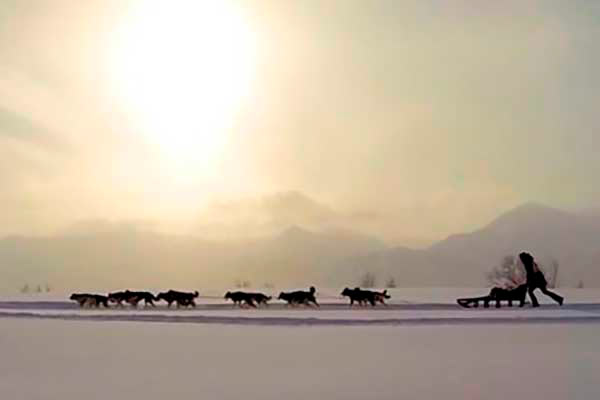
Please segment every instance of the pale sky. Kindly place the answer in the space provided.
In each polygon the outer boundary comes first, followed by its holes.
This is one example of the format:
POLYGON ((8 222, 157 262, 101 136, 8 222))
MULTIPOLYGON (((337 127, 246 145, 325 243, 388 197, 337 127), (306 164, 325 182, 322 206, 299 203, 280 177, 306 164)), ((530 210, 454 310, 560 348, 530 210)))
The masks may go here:
POLYGON ((391 243, 416 245, 481 226, 502 212, 529 200, 572 210, 597 206, 599 200, 600 54, 600 3, 591 1, 229 1, 37 1, 3 0, 0 4, 0 234, 54 234, 86 220, 151 221, 186 233, 197 228, 204 233, 217 225, 248 232, 285 211, 283 220, 311 226, 342 227, 376 235, 391 243))

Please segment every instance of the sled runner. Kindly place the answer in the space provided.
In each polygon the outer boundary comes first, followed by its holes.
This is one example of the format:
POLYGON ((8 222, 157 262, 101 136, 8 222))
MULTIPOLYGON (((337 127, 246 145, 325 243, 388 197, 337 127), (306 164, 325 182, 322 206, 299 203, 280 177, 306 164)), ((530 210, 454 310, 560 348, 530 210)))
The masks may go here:
POLYGON ((490 301, 494 299, 490 296, 481 296, 483 297, 465 298, 461 298, 457 299, 457 303, 461 306, 465 308, 470 308, 474 307, 475 308, 479 307, 479 302, 483 302, 483 306, 488 309, 490 301))

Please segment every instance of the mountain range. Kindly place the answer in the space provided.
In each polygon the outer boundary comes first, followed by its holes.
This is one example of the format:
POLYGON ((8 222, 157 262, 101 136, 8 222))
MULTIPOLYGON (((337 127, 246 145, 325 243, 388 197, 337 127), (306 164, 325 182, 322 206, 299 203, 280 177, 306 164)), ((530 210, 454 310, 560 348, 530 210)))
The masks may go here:
POLYGON ((581 281, 587 286, 600 286, 600 217, 595 215, 572 213, 536 204, 525 204, 502 215, 486 226, 471 233, 453 235, 425 249, 417 250, 401 247, 392 248, 363 255, 348 260, 347 265, 338 266, 338 270, 343 270, 357 276, 361 271, 368 270, 377 276, 393 276, 397 284, 407 287, 432 286, 477 286, 485 284, 485 275, 507 255, 515 256, 521 251, 531 251, 542 266, 557 262, 559 266, 558 277, 558 285, 575 286, 581 281))
POLYGON ((365 273, 370 272, 380 286, 391 277, 401 287, 446 286, 484 286, 486 273, 508 255, 514 255, 523 250, 531 251, 542 266, 554 262, 559 264, 558 284, 573 287, 581 281, 587 286, 600 286, 600 216, 594 213, 573 213, 535 204, 525 204, 502 215, 483 228, 469 233, 453 235, 426 248, 388 247, 376 238, 345 230, 311 231, 298 226, 292 226, 275 235, 247 240, 211 241, 191 236, 166 235, 147 231, 133 230, 72 233, 45 237, 7 237, 0 240, 0 291, 13 291, 26 284, 46 284, 67 290, 130 287, 228 287, 238 280, 248 280, 255 286, 269 285, 298 287, 310 284, 334 286, 356 285, 365 273))

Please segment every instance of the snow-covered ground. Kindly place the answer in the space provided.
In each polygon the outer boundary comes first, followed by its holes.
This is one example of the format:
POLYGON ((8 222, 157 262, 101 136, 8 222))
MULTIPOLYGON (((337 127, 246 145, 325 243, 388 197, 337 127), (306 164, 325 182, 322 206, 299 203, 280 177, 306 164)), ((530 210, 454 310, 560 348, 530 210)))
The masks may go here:
POLYGON ((349 308, 347 300, 339 296, 339 289, 324 289, 319 291, 320 308, 310 307, 289 308, 275 298, 268 307, 257 309, 241 309, 225 301, 219 294, 208 294, 198 299, 198 307, 191 309, 168 309, 163 304, 155 308, 141 306, 134 308, 129 307, 104 309, 81 309, 64 294, 15 296, 0 297, 0 317, 75 320, 151 322, 167 322, 262 325, 386 325, 429 324, 475 324, 528 322, 535 323, 561 322, 600 323, 600 302, 595 302, 600 296, 600 290, 565 290, 560 292, 568 298, 565 305, 560 307, 550 302, 548 298, 539 296, 543 305, 540 309, 509 307, 496 308, 461 309, 455 302, 456 297, 484 295, 486 290, 476 289, 454 289, 395 289, 390 292, 392 296, 387 306, 349 308))
POLYGON ((177 396, 212 399, 401 399, 504 399, 518 396, 533 399, 597 399, 600 394, 596 376, 600 366, 600 353, 597 349, 600 325, 600 290, 558 290, 568 298, 564 307, 547 304, 540 308, 461 309, 453 302, 456 297, 484 294, 486 290, 468 289, 394 289, 389 307, 349 309, 333 290, 319 290, 322 309, 287 309, 276 301, 268 309, 240 310, 226 304, 217 294, 202 299, 196 310, 140 309, 80 310, 62 295, 0 296, 0 399, 162 399, 177 396))

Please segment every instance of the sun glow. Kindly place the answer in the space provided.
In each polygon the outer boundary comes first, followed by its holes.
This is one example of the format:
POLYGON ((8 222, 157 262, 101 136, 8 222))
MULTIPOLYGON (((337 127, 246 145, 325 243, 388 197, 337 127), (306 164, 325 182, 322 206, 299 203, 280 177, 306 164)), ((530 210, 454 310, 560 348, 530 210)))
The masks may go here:
POLYGON ((227 140, 227 134, 241 101, 250 89, 253 68, 255 47, 252 32, 239 11, 224 1, 160 1, 144 0, 134 6, 120 29, 116 29, 110 59, 111 89, 124 104, 125 109, 130 113, 137 128, 170 159, 188 164, 193 161, 196 165, 209 166, 222 150, 227 140))

